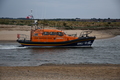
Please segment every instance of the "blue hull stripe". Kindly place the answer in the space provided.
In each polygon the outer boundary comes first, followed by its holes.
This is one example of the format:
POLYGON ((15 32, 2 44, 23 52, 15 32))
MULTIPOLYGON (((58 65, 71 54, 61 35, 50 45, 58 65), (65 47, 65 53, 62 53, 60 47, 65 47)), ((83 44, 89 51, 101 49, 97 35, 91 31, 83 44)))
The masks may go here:
POLYGON ((81 38, 74 40, 62 42, 35 42, 27 41, 17 40, 17 42, 18 42, 23 46, 91 46, 94 41, 95 37, 89 37, 87 38, 81 38))

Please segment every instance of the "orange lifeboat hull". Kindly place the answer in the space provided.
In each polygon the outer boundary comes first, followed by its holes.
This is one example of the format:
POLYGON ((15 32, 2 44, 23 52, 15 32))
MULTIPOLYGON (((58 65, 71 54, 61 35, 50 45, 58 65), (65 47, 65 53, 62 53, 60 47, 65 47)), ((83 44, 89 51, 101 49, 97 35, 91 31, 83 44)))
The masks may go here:
POLYGON ((23 41, 25 40, 17 40, 17 42, 19 42, 22 46, 29 47, 90 47, 93 43, 95 39, 95 37, 81 37, 79 38, 74 40, 59 42, 32 42, 28 40, 23 41))

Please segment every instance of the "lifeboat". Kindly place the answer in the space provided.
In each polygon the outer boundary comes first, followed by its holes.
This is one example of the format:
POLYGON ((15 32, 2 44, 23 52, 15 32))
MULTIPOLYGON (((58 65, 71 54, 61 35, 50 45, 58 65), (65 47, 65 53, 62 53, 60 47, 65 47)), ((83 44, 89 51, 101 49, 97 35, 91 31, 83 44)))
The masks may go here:
POLYGON ((38 29, 31 29, 30 37, 29 41, 28 38, 27 40, 28 36, 24 34, 17 34, 17 42, 21 44, 21 46, 30 47, 90 47, 93 43, 96 37, 92 37, 88 35, 93 31, 85 31, 80 34, 78 38, 77 34, 68 35, 64 32, 62 30, 52 29, 42 29, 36 28, 38 29))

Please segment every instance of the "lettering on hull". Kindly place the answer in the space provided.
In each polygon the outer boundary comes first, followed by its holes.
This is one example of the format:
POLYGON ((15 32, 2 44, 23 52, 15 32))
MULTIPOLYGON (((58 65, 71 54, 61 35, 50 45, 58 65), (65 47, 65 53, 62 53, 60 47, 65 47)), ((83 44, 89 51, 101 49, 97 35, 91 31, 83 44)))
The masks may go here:
POLYGON ((85 42, 80 42, 76 44, 78 45, 91 45, 93 43, 91 41, 87 41, 85 42))

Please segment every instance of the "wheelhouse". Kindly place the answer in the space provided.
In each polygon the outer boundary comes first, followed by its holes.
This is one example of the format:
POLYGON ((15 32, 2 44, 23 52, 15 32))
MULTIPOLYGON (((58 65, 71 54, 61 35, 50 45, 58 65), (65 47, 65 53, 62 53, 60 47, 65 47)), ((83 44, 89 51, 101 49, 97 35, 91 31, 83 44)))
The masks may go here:
POLYGON ((38 29, 31 32, 31 41, 34 42, 56 42, 67 41, 76 39, 79 38, 74 36, 73 38, 73 36, 69 36, 64 33, 63 31, 59 30, 55 30, 51 29, 53 30, 47 29, 38 29))

